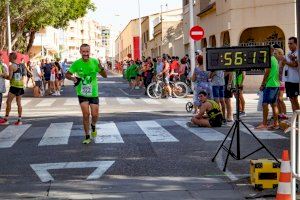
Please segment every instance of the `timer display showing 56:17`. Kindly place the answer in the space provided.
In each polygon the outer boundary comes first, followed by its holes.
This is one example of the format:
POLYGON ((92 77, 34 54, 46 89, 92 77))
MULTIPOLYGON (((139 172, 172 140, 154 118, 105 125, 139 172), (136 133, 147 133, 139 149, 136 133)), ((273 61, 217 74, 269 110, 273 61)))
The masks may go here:
POLYGON ((245 70, 262 69, 270 67, 270 46, 254 46, 252 47, 228 47, 212 48, 208 48, 205 50, 206 54, 206 66, 207 70, 231 70, 240 69, 245 70))

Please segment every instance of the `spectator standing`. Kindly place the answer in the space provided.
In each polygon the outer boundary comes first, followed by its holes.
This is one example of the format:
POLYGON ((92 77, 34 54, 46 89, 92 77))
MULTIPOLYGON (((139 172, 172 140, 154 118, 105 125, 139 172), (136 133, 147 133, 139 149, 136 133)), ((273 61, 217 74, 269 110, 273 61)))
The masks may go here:
POLYGON ((48 95, 51 94, 51 88, 50 83, 51 71, 52 67, 51 62, 50 64, 48 58, 46 58, 45 61, 44 65, 42 65, 42 71, 44 76, 45 84, 43 85, 47 86, 47 93, 48 95))
MULTIPOLYGON (((261 85, 260 90, 263 91, 263 121, 256 129, 264 130, 265 129, 279 129, 278 114, 277 100, 280 83, 279 78, 279 68, 277 59, 272 54, 271 59, 271 68, 267 68, 265 71, 264 77, 261 85), (273 117, 274 121, 273 125, 268 126, 267 120, 268 116, 268 107, 269 103, 271 105, 273 112, 273 117)), ((274 48, 271 49, 271 54, 275 53, 274 52, 274 48)))
MULTIPOLYGON (((222 110, 223 116, 225 117, 225 102, 224 98, 225 94, 224 92, 225 86, 224 71, 220 70, 218 70, 211 73, 210 72, 210 77, 212 80, 212 85, 213 97, 215 101, 219 104, 222 110)), ((223 122, 227 122, 226 121, 224 118, 223 122)))
POLYGON ((234 94, 236 98, 239 98, 239 103, 240 117, 245 116, 246 116, 245 109, 245 101, 243 93, 243 86, 246 74, 245 70, 240 72, 234 72, 234 77, 233 84, 234 84, 236 89, 239 89, 239 97, 237 97, 237 90, 234 94))
POLYGON ((297 38, 295 37, 291 37, 288 41, 288 45, 290 50, 285 58, 283 59, 282 64, 284 65, 283 74, 283 80, 285 83, 287 97, 289 97, 292 107, 293 112, 299 109, 298 94, 299 96, 299 77, 298 60, 297 55, 298 57, 297 44, 297 38))
POLYGON ((61 65, 62 69, 62 87, 64 87, 65 75, 65 74, 67 71, 68 66, 67 59, 64 59, 64 60, 61 65))
POLYGON ((208 97, 208 98, 212 98, 212 94, 211 87, 209 80, 209 75, 211 74, 207 71, 204 71, 203 61, 203 57, 204 56, 201 55, 197 56, 197 66, 195 69, 194 73, 191 78, 191 81, 195 82, 195 86, 194 84, 195 89, 193 101, 194 105, 194 113, 197 113, 198 109, 201 105, 201 101, 199 99, 199 94, 201 91, 205 91, 207 93, 208 97))
POLYGON ((284 97, 285 88, 285 84, 282 80, 283 76, 283 67, 284 67, 282 63, 284 58, 284 51, 280 48, 276 48, 274 54, 275 56, 278 61, 279 65, 279 76, 280 84, 278 96, 278 101, 277 99, 278 105, 279 115, 279 119, 286 119, 288 118, 286 114, 286 106, 284 102, 283 95, 284 97))
POLYGON ((32 85, 33 87, 35 86, 33 78, 32 65, 30 61, 28 61, 27 64, 23 65, 26 67, 27 79, 26 86, 28 89, 28 84, 30 80, 32 81, 32 85))
POLYGON ((39 93, 42 97, 44 94, 43 88, 42 85, 43 87, 42 83, 43 85, 42 81, 42 74, 40 66, 40 63, 36 63, 38 64, 34 65, 33 70, 33 78, 35 82, 35 86, 38 87, 40 92, 39 93))

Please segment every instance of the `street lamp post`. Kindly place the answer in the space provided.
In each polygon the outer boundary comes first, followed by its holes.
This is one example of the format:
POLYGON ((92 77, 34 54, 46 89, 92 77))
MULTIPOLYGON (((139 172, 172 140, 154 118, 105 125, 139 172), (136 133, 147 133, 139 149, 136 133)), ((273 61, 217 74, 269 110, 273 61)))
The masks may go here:
POLYGON ((138 0, 138 5, 139 21, 139 56, 141 61, 142 59, 142 32, 141 23, 142 25, 141 17, 140 2, 140 0, 138 0))
POLYGON ((8 48, 8 53, 11 53, 12 51, 11 36, 11 29, 10 14, 10 5, 9 0, 6 1, 7 15, 7 32, 8 48))

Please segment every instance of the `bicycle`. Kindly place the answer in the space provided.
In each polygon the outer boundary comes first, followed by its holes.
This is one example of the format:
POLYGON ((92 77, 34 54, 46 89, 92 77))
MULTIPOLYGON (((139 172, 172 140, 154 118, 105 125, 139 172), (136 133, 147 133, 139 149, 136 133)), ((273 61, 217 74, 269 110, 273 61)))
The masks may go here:
MULTIPOLYGON (((169 96, 167 91, 165 82, 162 81, 162 76, 158 75, 156 75, 156 81, 151 83, 147 88, 147 94, 150 98, 155 99, 156 99, 169 96)), ((179 79, 178 75, 175 75, 174 77, 174 81, 170 81, 169 84, 171 88, 172 92, 173 95, 178 98, 184 98, 187 96, 188 92, 188 87, 184 82, 178 81, 179 79)))

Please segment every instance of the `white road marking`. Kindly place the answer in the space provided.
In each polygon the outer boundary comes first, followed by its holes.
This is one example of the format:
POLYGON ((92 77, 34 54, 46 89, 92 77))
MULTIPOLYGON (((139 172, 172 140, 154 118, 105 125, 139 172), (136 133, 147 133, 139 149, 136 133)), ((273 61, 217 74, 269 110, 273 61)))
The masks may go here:
POLYGON ((42 99, 42 101, 35 106, 38 107, 48 107, 52 106, 52 105, 56 100, 57 99, 52 99, 46 98, 48 99, 42 99))
POLYGON ((185 104, 189 101, 187 99, 173 98, 171 99, 167 99, 170 101, 176 104, 185 104))
POLYGON ((27 124, 18 126, 11 125, 7 127, 2 131, 0 133, 0 148, 7 148, 12 147, 17 140, 30 128, 31 124, 27 124))
MULTIPOLYGON (((205 141, 220 141, 224 139, 225 137, 225 135, 217 131, 212 128, 208 128, 200 127, 191 128, 186 125, 187 121, 175 121, 175 123, 176 123, 182 127, 186 129, 194 134, 205 141)), ((226 138, 229 140, 230 140, 230 138, 226 138)))
MULTIPOLYGON (((22 99, 21 101, 21 105, 24 106, 25 106, 31 102, 33 100, 31 99, 22 99)), ((12 102, 12 108, 16 108, 17 106, 17 104, 15 100, 12 102)), ((5 101, 3 105, 7 106, 6 105, 6 103, 5 101)))
POLYGON ((99 124, 96 125, 96 126, 98 134, 95 140, 95 143, 124 143, 124 142, 118 129, 115 123, 111 122, 107 122, 109 123, 99 124))
MULTIPOLYGON (((222 171, 223 171, 224 163, 225 165, 223 158, 222 153, 223 155, 223 150, 222 148, 217 156, 215 161, 216 161, 218 168, 222 171)), ((237 176, 233 174, 233 173, 226 169, 226 171, 222 173, 224 173, 230 180, 231 178, 231 181, 236 181, 238 180, 237 176)))
POLYGON ((126 97, 118 97, 117 100, 121 105, 133 105, 134 103, 130 98, 126 97))
POLYGON ((99 105, 106 105, 107 104, 105 98, 101 97, 99 99, 99 105))
POLYGON ((34 164, 30 164, 31 167, 35 172, 42 182, 54 181, 54 179, 48 171, 48 170, 63 169, 72 169, 93 168, 97 168, 97 169, 93 171, 93 173, 88 176, 86 180, 96 179, 100 178, 114 163, 116 161, 92 161, 90 162, 70 162, 54 163, 34 164))
POLYGON ((66 100, 64 104, 66 106, 79 106, 79 102, 78 98, 70 98, 66 99, 66 100))
MULTIPOLYGON (((255 135, 257 137, 260 139, 287 139, 286 137, 279 135, 271 131, 265 130, 259 130, 255 129, 255 127, 249 124, 246 124, 246 125, 255 135)), ((240 125, 240 130, 250 135, 249 131, 241 124, 240 125)))
POLYGON ((136 122, 138 125, 150 140, 152 142, 178 142, 178 140, 165 129, 159 124, 157 122, 153 121, 138 121, 136 122))
POLYGON ((143 98, 142 100, 148 104, 162 104, 160 102, 154 99, 149 99, 143 98))
POLYGON ((68 144, 68 141, 70 136, 73 123, 74 122, 68 122, 64 123, 51 123, 49 127, 47 129, 43 137, 38 145, 39 146, 59 145, 63 145, 68 144))

